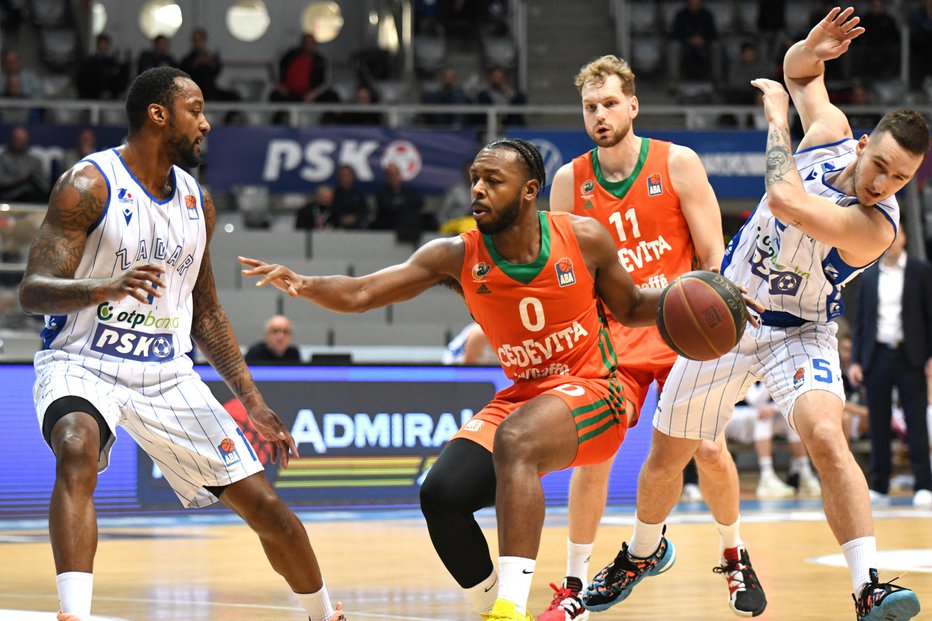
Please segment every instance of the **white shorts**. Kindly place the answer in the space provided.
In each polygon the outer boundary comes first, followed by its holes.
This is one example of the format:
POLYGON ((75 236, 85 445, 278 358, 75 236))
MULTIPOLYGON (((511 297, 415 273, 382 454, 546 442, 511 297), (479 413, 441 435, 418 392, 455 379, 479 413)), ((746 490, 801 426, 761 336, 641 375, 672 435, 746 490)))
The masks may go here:
POLYGON ((101 472, 108 466, 110 449, 116 437, 116 426, 122 426, 159 467, 184 506, 191 508, 210 505, 218 499, 203 486, 226 486, 261 471, 263 467, 236 423, 193 370, 191 360, 186 357, 160 364, 103 361, 54 350, 43 350, 35 355, 36 382, 34 388, 34 397, 41 430, 47 407, 59 398, 72 396, 84 398, 96 407, 110 428, 111 440, 101 449, 98 466, 101 472))
POLYGON ((653 426, 661 432, 674 437, 715 440, 724 430, 732 414, 735 403, 742 400, 749 386, 755 381, 761 380, 773 399, 777 408, 787 419, 793 430, 793 409, 798 396, 814 390, 824 390, 836 395, 843 404, 845 400, 835 335, 837 324, 830 323, 808 323, 800 327, 783 328, 766 326, 755 328, 749 325, 740 343, 735 349, 716 360, 700 362, 679 357, 674 364, 661 395, 653 426))

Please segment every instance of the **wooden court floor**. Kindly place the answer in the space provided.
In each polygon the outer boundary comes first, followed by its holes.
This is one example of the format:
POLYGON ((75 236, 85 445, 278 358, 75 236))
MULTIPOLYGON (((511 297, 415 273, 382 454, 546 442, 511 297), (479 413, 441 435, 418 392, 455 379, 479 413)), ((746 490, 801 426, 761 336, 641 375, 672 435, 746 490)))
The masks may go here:
MULTIPOLYGON (((303 618, 283 581, 270 569, 253 534, 244 526, 233 524, 200 524, 191 518, 154 525, 142 519, 129 524, 103 525, 95 572, 94 615, 137 621, 175 620, 194 621, 296 621, 303 618)), ((334 516, 330 519, 311 518, 305 521, 333 597, 343 602, 350 621, 476 620, 467 602, 434 553, 422 520, 413 512, 361 516, 334 516)), ((840 553, 816 504, 803 506, 791 505, 743 510, 743 533, 770 604, 760 620, 854 620, 847 569, 813 561, 840 553)), ((707 512, 677 509, 667 531, 677 550, 677 564, 669 573, 644 581, 627 601, 590 619, 637 621, 733 619, 726 603, 724 579, 710 571, 718 555, 718 538, 707 512)), ((6 529, 0 522, 0 610, 55 611, 57 602, 51 553, 44 530, 6 529)), ((918 619, 932 619, 932 513, 903 506, 878 514, 875 525, 883 558, 881 577, 890 578, 908 566, 912 571, 900 581, 917 592, 925 607, 918 619)), ((548 515, 530 601, 533 613, 540 612, 550 600, 548 582, 562 579, 565 548, 565 515, 548 515)), ((605 517, 593 557, 593 572, 612 559, 621 541, 630 536, 630 508, 619 508, 605 517)), ((0 621, 53 619, 53 615, 36 616, 0 611, 0 621)), ((481 519, 494 550, 494 518, 487 514, 481 519)))

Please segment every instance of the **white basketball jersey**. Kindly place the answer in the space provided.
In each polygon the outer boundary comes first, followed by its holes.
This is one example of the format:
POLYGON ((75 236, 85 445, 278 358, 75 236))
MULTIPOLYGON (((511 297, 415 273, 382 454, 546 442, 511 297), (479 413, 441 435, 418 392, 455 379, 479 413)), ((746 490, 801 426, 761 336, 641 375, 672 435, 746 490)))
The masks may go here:
MULTIPOLYGON (((789 327, 812 321, 824 322, 842 314, 841 288, 870 265, 849 266, 840 257, 837 249, 812 238, 799 229, 778 221, 770 210, 766 193, 754 211, 727 247, 721 272, 734 282, 746 286, 751 296, 767 308, 761 319, 765 325, 789 327)), ((795 154, 796 165, 808 193, 824 197, 843 207, 851 207, 857 199, 833 187, 834 180, 855 158, 856 139, 845 140, 800 151, 795 154)), ((899 222, 899 209, 894 196, 873 206, 883 213, 895 230, 899 222)))
POLYGON ((46 317, 46 325, 42 333, 45 348, 99 359, 159 363, 181 357, 191 350, 192 294, 207 242, 202 191, 193 177, 177 167, 172 167, 173 194, 161 202, 147 192, 124 163, 116 149, 91 154, 83 161, 90 161, 98 168, 108 184, 109 197, 102 216, 90 229, 75 279, 110 279, 136 266, 148 263, 160 265, 165 269, 157 288, 162 297, 150 296, 145 304, 129 296, 119 301, 112 300, 67 315, 46 317))

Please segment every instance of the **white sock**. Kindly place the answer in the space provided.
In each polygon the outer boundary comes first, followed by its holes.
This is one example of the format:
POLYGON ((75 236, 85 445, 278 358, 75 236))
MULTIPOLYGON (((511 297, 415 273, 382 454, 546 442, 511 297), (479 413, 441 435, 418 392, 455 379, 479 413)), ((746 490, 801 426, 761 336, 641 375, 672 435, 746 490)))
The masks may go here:
POLYGON ((93 574, 82 572, 65 572, 56 576, 57 587, 61 611, 82 617, 89 617, 91 612, 91 606, 93 590, 93 574))
POLYGON ((790 471, 799 475, 800 479, 809 480, 814 478, 814 474, 812 471, 810 461, 807 456, 803 456, 792 459, 790 471))
POLYGON ((636 514, 635 519, 634 531, 628 549, 628 553, 632 556, 639 558, 646 558, 653 554, 659 548, 663 532, 664 523, 650 524, 643 522, 636 514))
POLYGON ((326 587, 325 582, 319 591, 312 593, 295 593, 295 595, 306 612, 311 621, 326 621, 334 611, 326 587))
POLYGON ((588 568, 593 547, 593 543, 585 544, 581 544, 575 543, 568 539, 567 542, 567 563, 566 576, 579 578, 585 586, 588 581, 588 568))
POLYGON ((771 456, 762 456, 758 458, 760 477, 763 478, 769 476, 775 476, 775 472, 773 468, 773 460, 771 456))
POLYGON ((483 615, 487 614, 492 610, 495 601, 498 596, 498 574, 494 569, 489 577, 473 587, 465 589, 476 613, 483 615))
POLYGON ((527 606, 536 560, 522 557, 508 556, 501 556, 499 560, 500 581, 498 598, 507 600, 514 603, 518 613, 522 615, 526 614, 527 606))
POLYGON ((726 525, 716 522, 716 527, 720 534, 720 555, 723 562, 725 560, 724 553, 725 549, 735 548, 744 545, 739 531, 740 527, 740 516, 732 525, 726 525))
POLYGON ((849 541, 841 545, 851 577, 854 595, 859 595, 862 586, 870 581, 869 570, 876 567, 876 538, 872 536, 866 536, 849 541))

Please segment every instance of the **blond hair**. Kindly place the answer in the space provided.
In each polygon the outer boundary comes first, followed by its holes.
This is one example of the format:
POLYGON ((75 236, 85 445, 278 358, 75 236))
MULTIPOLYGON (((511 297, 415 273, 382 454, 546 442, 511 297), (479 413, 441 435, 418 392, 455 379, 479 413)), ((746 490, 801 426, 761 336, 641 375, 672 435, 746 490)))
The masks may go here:
POLYGON ((575 84, 580 93, 586 84, 600 85, 604 83, 610 75, 615 75, 619 77, 623 93, 629 97, 635 94, 635 76, 629 64, 624 60, 613 55, 606 55, 592 61, 581 68, 575 79, 575 84))

